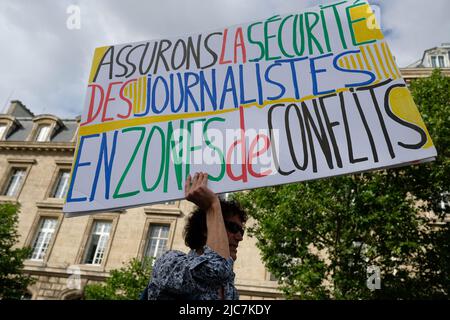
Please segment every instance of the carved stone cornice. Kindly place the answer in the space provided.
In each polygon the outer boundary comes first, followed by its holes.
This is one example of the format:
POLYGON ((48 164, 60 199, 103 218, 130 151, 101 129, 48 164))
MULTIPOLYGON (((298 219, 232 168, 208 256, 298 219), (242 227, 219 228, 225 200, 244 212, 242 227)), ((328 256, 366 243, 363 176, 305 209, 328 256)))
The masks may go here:
POLYGON ((183 212, 179 209, 181 208, 173 207, 174 208, 166 207, 155 207, 151 206, 153 207, 144 207, 144 210, 145 214, 167 215, 170 216, 180 216, 182 213, 183 212))
POLYGON ((61 199, 62 200, 57 199, 59 200, 55 200, 51 201, 50 200, 42 201, 37 201, 36 203, 36 207, 40 208, 38 209, 43 209, 58 210, 62 211, 64 205, 64 201, 61 199))
POLYGON ((13 151, 37 151, 70 152, 74 152, 75 148, 75 142, 42 142, 20 141, 0 141, 0 150, 13 151))
MULTIPOLYGON (((68 272, 69 264, 66 268, 58 267, 49 267, 44 263, 25 260, 23 269, 25 273, 32 275, 52 277, 58 277, 67 278, 72 274, 68 272)), ((89 266, 85 265, 77 265, 80 269, 80 278, 86 278, 91 280, 100 281, 104 281, 110 276, 109 273, 100 268, 91 268, 92 270, 89 269, 89 266)))
MULTIPOLYGON (((434 69, 432 68, 400 68, 400 71, 404 79, 412 79, 428 77, 431 75, 434 69)), ((446 76, 450 76, 450 68, 443 68, 439 70, 441 70, 442 74, 446 76)))

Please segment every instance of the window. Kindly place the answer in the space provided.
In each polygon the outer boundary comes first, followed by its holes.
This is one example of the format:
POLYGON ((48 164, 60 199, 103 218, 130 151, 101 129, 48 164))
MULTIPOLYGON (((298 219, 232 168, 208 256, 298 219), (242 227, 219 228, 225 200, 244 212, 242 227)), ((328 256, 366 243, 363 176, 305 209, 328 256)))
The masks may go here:
POLYGON ((167 201, 163 204, 168 205, 175 205, 176 203, 176 201, 167 201))
POLYGON ((112 223, 107 221, 95 221, 93 225, 91 235, 88 244, 85 258, 84 263, 88 264, 99 265, 101 264, 106 250, 109 238, 112 223))
POLYGON ((64 198, 67 192, 68 186, 69 186, 70 170, 61 170, 58 174, 58 176, 52 192, 51 197, 56 198, 64 198))
POLYGON ((6 124, 0 124, 0 140, 7 138, 5 137, 4 136, 6 132, 6 128, 7 128, 6 124))
POLYGON ((14 133, 15 129, 21 126, 18 120, 13 116, 9 114, 2 114, 0 111, 0 141, 2 140, 6 140, 9 134, 14 133))
POLYGON ((438 59, 439 65, 441 68, 445 67, 444 58, 444 56, 438 56, 438 59))
POLYGON ((8 196, 13 197, 17 196, 23 183, 25 176, 26 172, 26 168, 13 168, 10 175, 8 182, 4 191, 3 194, 4 195, 8 196))
POLYGON ((437 66, 437 61, 436 56, 432 56, 431 59, 433 69, 434 68, 438 67, 437 66))
POLYGON ((445 60, 443 55, 440 55, 436 56, 431 56, 431 63, 433 68, 444 68, 445 66, 445 60))
POLYGON ((55 230, 58 220, 55 218, 42 218, 39 227, 38 231, 36 235, 32 244, 32 252, 30 258, 32 260, 43 260, 55 230))
POLYGON ((269 281, 278 281, 278 278, 273 274, 269 272, 269 281))
POLYGON ((50 130, 50 125, 39 125, 38 127, 35 141, 39 142, 43 142, 48 141, 50 130))
POLYGON ((146 257, 155 258, 155 260, 161 256, 167 249, 167 245, 169 234, 170 225, 161 225, 151 224, 149 229, 148 238, 148 242, 145 254, 146 257))

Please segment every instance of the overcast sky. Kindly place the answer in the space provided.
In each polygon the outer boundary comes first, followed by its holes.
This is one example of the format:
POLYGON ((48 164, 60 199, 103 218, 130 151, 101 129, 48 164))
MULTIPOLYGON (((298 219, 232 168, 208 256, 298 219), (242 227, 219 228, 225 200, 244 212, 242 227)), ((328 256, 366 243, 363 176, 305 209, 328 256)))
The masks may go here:
MULTIPOLYGON (((279 14, 295 12, 309 6, 336 1, 298 0, 127 0, 0 0, 0 114, 11 100, 20 100, 35 114, 52 113, 62 118, 74 117, 82 112, 90 65, 94 48, 107 45, 146 40, 154 40, 166 37, 209 31, 232 25, 249 22, 279 14), (80 7, 81 29, 68 29, 66 23, 69 16, 67 10, 72 5, 80 7)), ((424 50, 450 41, 450 0, 444 0, 378 0, 370 2, 381 6, 382 26, 392 51, 401 67, 405 66, 421 58, 424 50)))

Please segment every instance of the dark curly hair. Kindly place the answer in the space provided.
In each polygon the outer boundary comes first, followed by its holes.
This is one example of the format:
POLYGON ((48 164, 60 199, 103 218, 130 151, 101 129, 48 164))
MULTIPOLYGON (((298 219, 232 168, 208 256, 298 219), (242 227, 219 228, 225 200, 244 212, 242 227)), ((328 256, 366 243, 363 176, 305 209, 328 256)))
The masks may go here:
MULTIPOLYGON (((197 208, 188 216, 186 224, 184 229, 183 234, 185 240, 185 244, 190 248, 195 250, 202 248, 206 243, 207 238, 206 236, 207 232, 206 213, 203 209, 197 208)), ((246 222, 248 218, 246 213, 244 210, 236 201, 232 200, 231 201, 220 199, 220 203, 223 217, 226 218, 238 215, 242 223, 246 222)))

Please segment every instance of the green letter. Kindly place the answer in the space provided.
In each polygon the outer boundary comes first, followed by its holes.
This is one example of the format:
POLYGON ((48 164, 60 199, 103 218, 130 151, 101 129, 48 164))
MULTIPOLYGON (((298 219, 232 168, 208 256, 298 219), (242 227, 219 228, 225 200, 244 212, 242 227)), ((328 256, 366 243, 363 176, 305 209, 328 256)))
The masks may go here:
POLYGON ((150 192, 156 189, 161 179, 164 168, 165 150, 165 144, 164 133, 161 128, 157 126, 153 126, 149 134, 144 151, 142 165, 141 179, 143 190, 146 192, 150 192), (146 182, 146 177, 147 159, 148 151, 151 139, 155 130, 158 130, 161 136, 161 159, 158 177, 152 187, 148 188, 146 182))
POLYGON ((307 12, 305 13, 305 17, 306 29, 308 38, 309 54, 312 55, 313 53, 312 46, 312 42, 314 42, 318 50, 319 50, 320 54, 324 53, 322 48, 319 42, 316 37, 312 34, 312 31, 319 21, 319 16, 317 13, 313 12, 307 12), (313 16, 315 21, 311 24, 310 24, 309 16, 313 16))
POLYGON ((123 198, 133 196, 139 193, 141 191, 137 190, 121 194, 119 194, 119 191, 121 186, 133 163, 137 153, 140 147, 144 137, 146 131, 145 127, 132 127, 130 128, 126 128, 122 130, 122 134, 123 133, 131 131, 140 131, 140 135, 139 140, 129 161, 125 170, 122 175, 116 188, 113 197, 114 199, 119 198, 123 198))
POLYGON ((275 35, 268 35, 268 27, 269 23, 274 22, 281 20, 280 16, 278 15, 276 15, 266 20, 264 24, 264 30, 265 50, 265 55, 266 61, 275 60, 282 58, 280 57, 282 56, 270 57, 269 50, 270 49, 269 40, 271 38, 275 38, 275 35))
POLYGON ((261 60, 264 55, 264 46, 261 41, 254 41, 251 36, 251 30, 253 26, 260 24, 262 24, 262 22, 257 22, 248 26, 247 32, 247 36, 250 43, 256 44, 260 48, 260 52, 261 52, 259 57, 249 60, 251 62, 257 62, 261 60))
POLYGON ((333 8, 334 14, 339 32, 340 37, 343 48, 343 49, 347 49, 347 47, 344 34, 343 32, 341 20, 339 14, 339 13, 336 7, 347 2, 348 1, 343 1, 341 2, 326 6, 321 6, 320 5, 321 9, 333 8))
MULTIPOLYGON (((179 138, 180 151, 178 155, 175 147, 175 143, 173 135, 173 127, 172 122, 168 122, 168 126, 166 152, 165 178, 164 185, 164 192, 167 192, 168 184, 169 169, 170 155, 172 154, 174 161, 175 170, 178 188, 178 190, 182 190, 182 168, 183 146, 183 134, 179 138)), ((180 120, 180 129, 183 133, 184 124, 184 120, 180 120)))
POLYGON ((294 56, 287 53, 284 48, 282 38, 282 33, 284 25, 289 18, 293 17, 293 15, 289 15, 283 19, 280 25, 278 33, 278 43, 281 51, 285 57, 293 58, 294 56))

